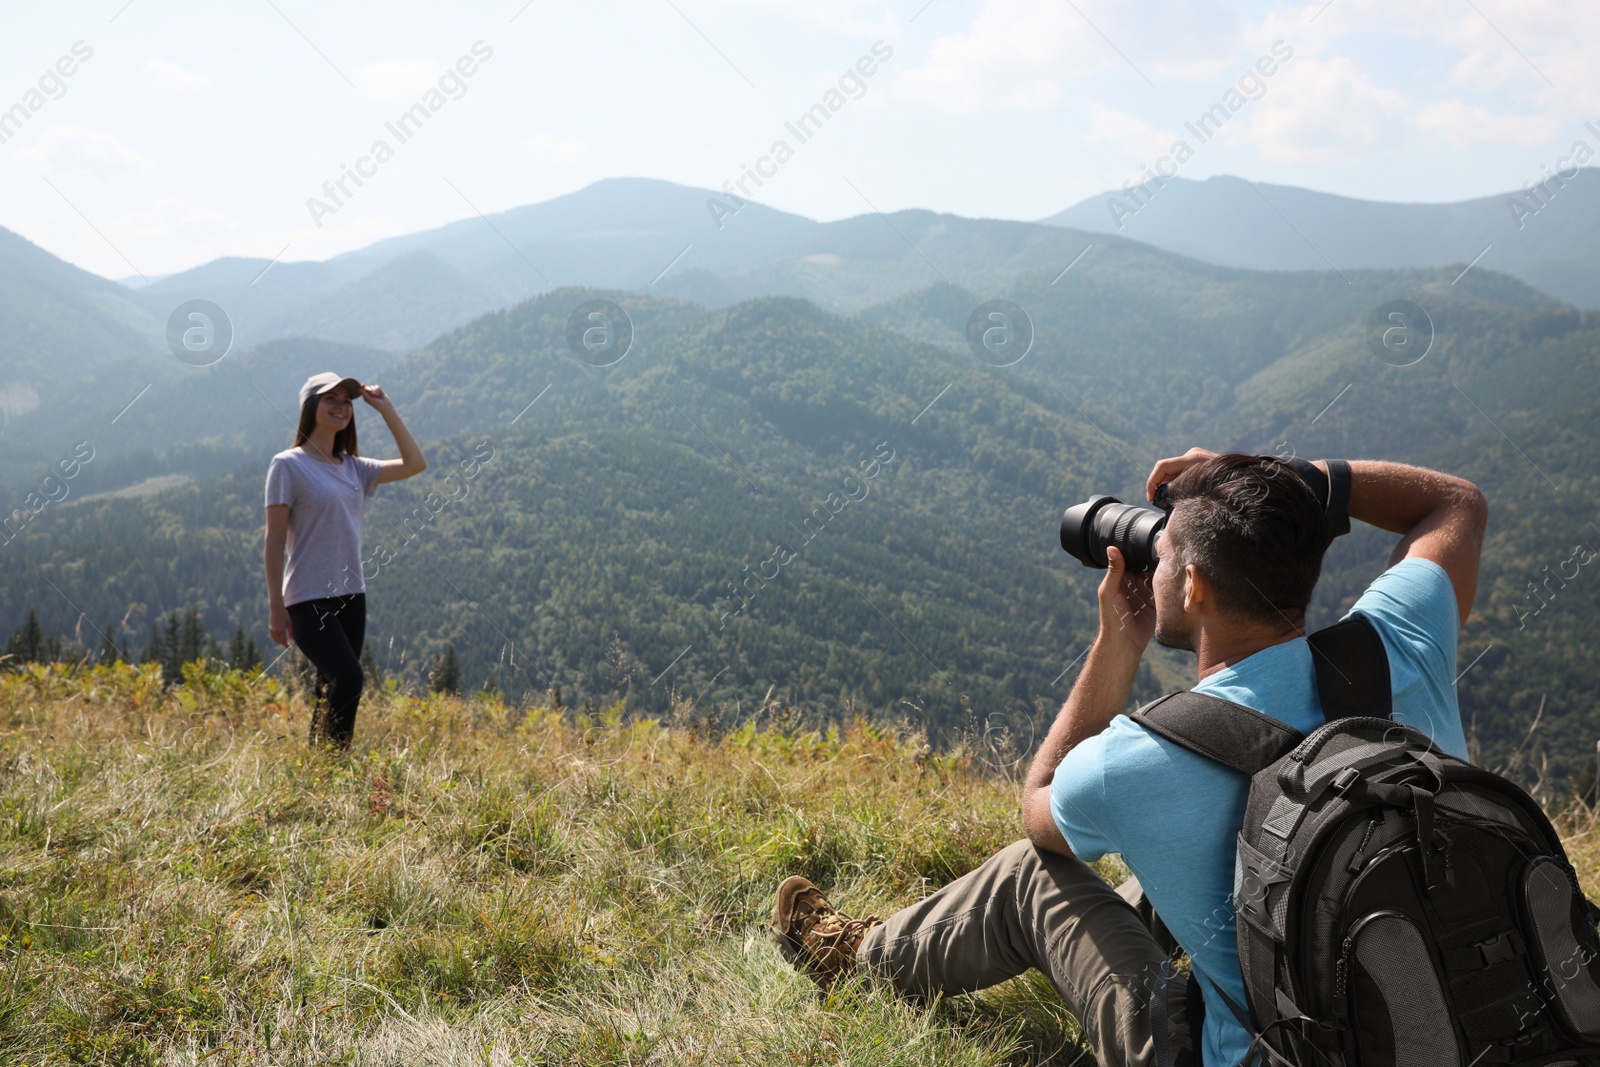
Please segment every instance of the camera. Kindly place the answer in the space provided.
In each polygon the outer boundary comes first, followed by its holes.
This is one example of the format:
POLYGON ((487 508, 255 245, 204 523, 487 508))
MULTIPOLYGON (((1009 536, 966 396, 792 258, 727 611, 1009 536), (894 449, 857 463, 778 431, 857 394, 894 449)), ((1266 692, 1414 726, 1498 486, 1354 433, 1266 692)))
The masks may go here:
POLYGON ((1169 519, 1172 506, 1167 498, 1168 483, 1160 483, 1155 496, 1155 510, 1140 506, 1124 504, 1109 495, 1093 495, 1086 502, 1067 508, 1060 523, 1060 541, 1063 549, 1090 568, 1104 569, 1108 566, 1107 547, 1114 545, 1120 550, 1129 573, 1152 572, 1157 566, 1156 538, 1169 519))

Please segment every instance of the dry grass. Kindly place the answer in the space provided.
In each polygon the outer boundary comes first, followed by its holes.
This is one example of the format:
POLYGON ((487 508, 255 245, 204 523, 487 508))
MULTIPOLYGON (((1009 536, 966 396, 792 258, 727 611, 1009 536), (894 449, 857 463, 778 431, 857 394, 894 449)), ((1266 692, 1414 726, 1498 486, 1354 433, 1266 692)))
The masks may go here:
POLYGON ((595 721, 486 702, 381 694, 363 703, 355 754, 342 758, 306 749, 306 708, 271 679, 193 672, 186 686, 164 692, 155 673, 124 666, 77 671, 62 666, 0 676, 0 1063, 547 1064, 1088 1064, 1055 994, 1037 975, 923 1011, 856 987, 823 1002, 778 956, 765 930, 773 888, 788 873, 807 873, 848 909, 885 913, 972 867, 1018 834, 1016 785, 977 771, 960 755, 927 757, 919 742, 861 725, 825 736, 748 728, 714 741, 612 711, 595 721))
MULTIPOLYGON (((920 741, 860 725, 827 736, 751 727, 715 740, 611 712, 596 720, 487 702, 379 694, 363 706, 354 756, 335 757, 305 747, 306 708, 271 679, 193 672, 186 687, 164 692, 155 673, 122 666, 79 671, 59 666, 0 676, 0 1064, 926 1064, 1090 1064, 1071 1018, 1038 975, 921 1011, 857 986, 824 1001, 780 960, 765 931, 773 887, 787 873, 806 873, 851 911, 885 913, 972 867, 1017 835, 1017 787, 961 755, 929 756, 920 741)), ((1591 893, 1600 879, 1596 818, 1579 807, 1562 816, 1575 863, 1591 893)))

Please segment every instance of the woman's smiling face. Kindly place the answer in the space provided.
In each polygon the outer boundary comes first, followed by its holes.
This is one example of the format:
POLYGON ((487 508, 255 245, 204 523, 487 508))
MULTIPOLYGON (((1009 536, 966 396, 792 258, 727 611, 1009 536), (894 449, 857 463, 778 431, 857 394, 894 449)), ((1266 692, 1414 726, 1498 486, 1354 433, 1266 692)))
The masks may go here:
POLYGON ((342 430, 349 425, 353 417, 352 401, 345 386, 340 385, 319 397, 316 416, 318 426, 329 429, 336 433, 342 430))

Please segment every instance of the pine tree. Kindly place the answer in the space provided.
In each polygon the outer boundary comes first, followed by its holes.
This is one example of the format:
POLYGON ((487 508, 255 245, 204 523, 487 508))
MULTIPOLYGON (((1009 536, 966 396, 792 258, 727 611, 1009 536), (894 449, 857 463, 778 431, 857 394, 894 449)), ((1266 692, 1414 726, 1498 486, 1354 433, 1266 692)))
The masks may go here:
POLYGON ((219 653, 219 658, 223 658, 233 670, 248 671, 259 667, 261 663, 259 652, 252 638, 245 634, 241 625, 236 627, 235 633, 227 646, 225 656, 219 653))
POLYGON ((109 623, 101 632, 102 641, 98 655, 98 662, 103 665, 115 664, 123 659, 115 641, 115 627, 109 623))
POLYGON ((42 662, 47 650, 47 643, 35 611, 31 608, 24 625, 12 635, 9 650, 13 658, 14 664, 42 662))
POLYGON ((142 664, 157 663, 165 665, 165 652, 161 635, 160 621, 158 619, 152 622, 152 632, 150 640, 140 654, 139 661, 142 664))
POLYGON ((430 684, 433 692, 456 695, 460 693, 462 686, 462 676, 457 654, 452 643, 447 645, 445 652, 438 659, 433 670, 430 674, 430 684))
POLYGON ((175 608, 168 616, 161 644, 161 660, 164 684, 170 686, 180 683, 182 679, 183 650, 181 632, 180 614, 175 608))
POLYGON ((180 663, 188 663, 206 656, 206 635, 201 625, 201 620, 199 610, 191 607, 184 616, 179 643, 178 659, 180 663))
POLYGON ((367 687, 373 690, 381 689, 384 679, 382 668, 378 665, 373 657, 370 644, 364 644, 361 655, 360 661, 367 687))

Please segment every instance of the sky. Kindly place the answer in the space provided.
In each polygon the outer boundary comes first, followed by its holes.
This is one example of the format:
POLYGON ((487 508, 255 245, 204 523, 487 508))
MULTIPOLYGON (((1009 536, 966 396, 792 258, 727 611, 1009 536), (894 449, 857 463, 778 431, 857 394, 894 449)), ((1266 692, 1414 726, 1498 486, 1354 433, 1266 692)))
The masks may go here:
POLYGON ((1380 201, 1447 202, 1519 190, 1557 165, 1600 112, 1600 4, 1543 0, 1313 0, 1309 3, 1073 0, 479 0, 443 3, 282 0, 100 0, 39 5, 0 1, 0 224, 77 266, 111 278, 156 278, 226 255, 317 261, 389 237, 567 194, 606 177, 643 176, 714 189, 743 186, 750 199, 820 220, 917 207, 981 218, 1040 219, 1159 167, 1191 179, 1226 174, 1380 201), (1202 142, 1184 126, 1219 104, 1228 110, 1220 131, 1202 142), (803 141, 787 127, 817 104, 830 109, 827 124, 803 141), (428 115, 397 135, 388 126, 419 104, 428 115))

